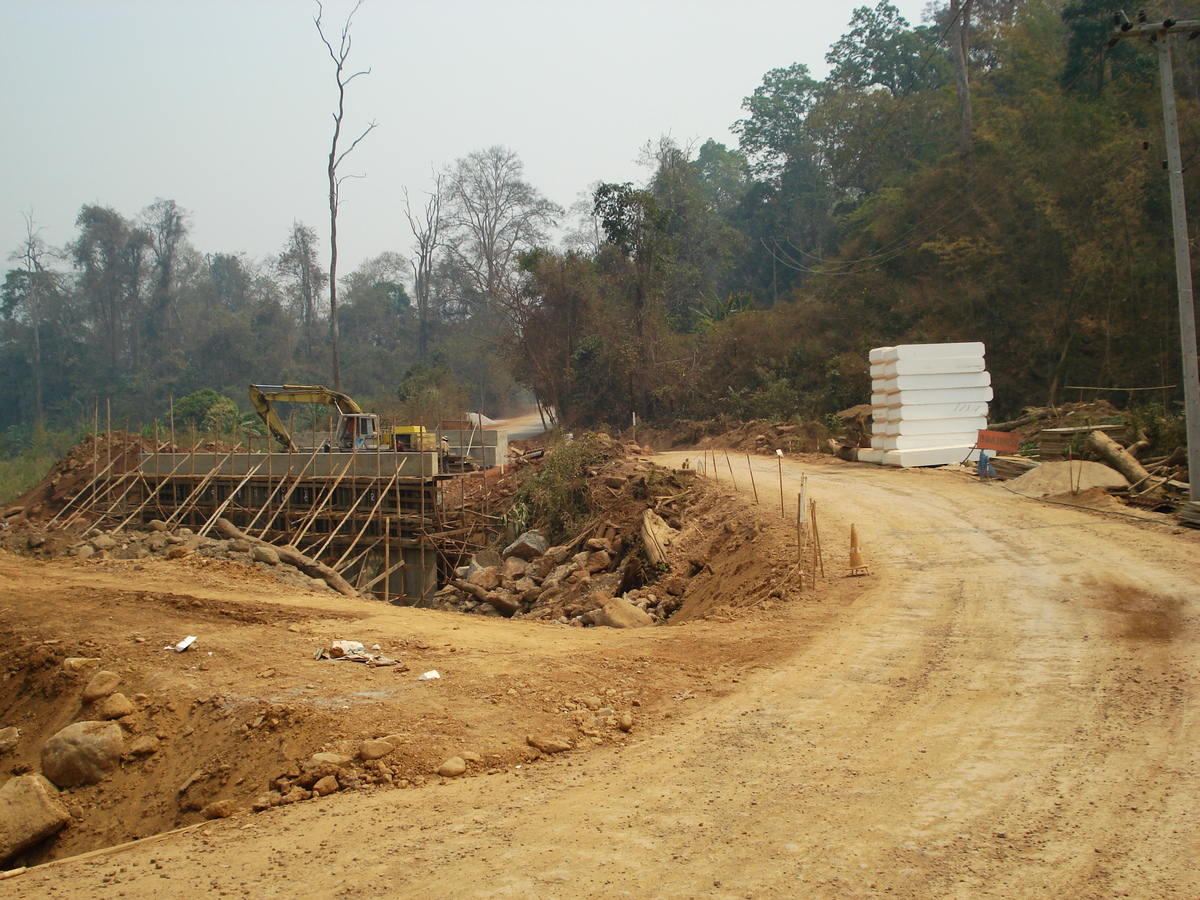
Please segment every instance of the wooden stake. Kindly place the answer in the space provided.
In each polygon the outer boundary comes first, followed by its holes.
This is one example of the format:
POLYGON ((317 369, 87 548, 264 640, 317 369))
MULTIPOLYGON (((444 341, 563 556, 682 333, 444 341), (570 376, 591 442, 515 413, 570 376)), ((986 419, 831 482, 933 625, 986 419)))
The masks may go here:
POLYGON ((783 456, 782 451, 777 449, 776 451, 777 455, 778 473, 780 493, 781 515, 786 518, 783 489, 782 474, 782 460, 783 456))
POLYGON ((754 476, 753 474, 751 458, 749 454, 747 454, 747 459, 749 475, 752 484, 752 488, 756 505, 759 503, 754 476))
POLYGON ((390 520, 383 516, 384 532, 384 572, 386 573, 383 584, 384 602, 390 604, 390 520))
POLYGON ((733 471, 729 455, 727 449, 724 453, 731 478, 731 482, 735 491, 737 490, 736 482, 733 471))

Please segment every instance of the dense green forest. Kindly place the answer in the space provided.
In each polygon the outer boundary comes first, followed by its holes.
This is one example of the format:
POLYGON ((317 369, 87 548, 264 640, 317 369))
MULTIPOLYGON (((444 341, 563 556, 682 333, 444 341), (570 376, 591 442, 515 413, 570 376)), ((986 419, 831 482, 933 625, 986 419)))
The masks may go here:
MULTIPOLYGON (((735 125, 738 147, 661 139, 642 148, 647 176, 641 184, 597 182, 589 202, 561 210, 529 183, 515 151, 491 146, 447 165, 405 205, 414 243, 366 261, 339 280, 337 328, 342 388, 380 413, 428 419, 468 407, 494 414, 529 394, 572 426, 676 418, 820 416, 868 400, 867 350, 898 342, 983 340, 1000 413, 1078 396, 1066 387, 1180 385, 1178 318, 1155 48, 1145 39, 1108 46, 1113 10, 1098 0, 952 0, 915 27, 886 2, 860 9, 828 53, 829 75, 818 81, 802 63, 768 72, 747 97, 735 125)), ((205 253, 190 245, 188 211, 164 198, 137 213, 84 204, 68 246, 47 247, 31 218, 23 245, 12 249, 0 304, 0 424, 8 451, 28 445, 39 428, 69 429, 91 421, 96 397, 111 399, 113 422, 164 420, 172 397, 201 420, 219 394, 248 411, 244 388, 250 381, 332 383, 326 237, 298 221, 271 258, 254 260, 235 250, 205 253)), ((1200 153, 1200 46, 1179 38, 1174 45, 1186 185, 1194 198, 1198 175, 1187 165, 1200 153)), ((1157 6, 1151 16, 1197 17, 1200 4, 1157 6)), ((1176 387, 1155 396, 1170 406, 1182 395, 1176 387)))

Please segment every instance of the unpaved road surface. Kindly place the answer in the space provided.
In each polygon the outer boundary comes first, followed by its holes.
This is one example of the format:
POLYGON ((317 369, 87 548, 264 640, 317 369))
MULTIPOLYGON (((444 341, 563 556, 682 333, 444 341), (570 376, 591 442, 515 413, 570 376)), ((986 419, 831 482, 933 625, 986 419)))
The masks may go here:
MULTIPOLYGON (((774 611, 778 627, 746 630, 755 641, 787 640, 768 666, 743 672, 722 694, 676 695, 676 715, 630 741, 491 775, 453 780, 416 790, 342 795, 203 825, 153 841, 37 869, 0 883, 0 896, 149 897, 164 896, 498 898, 654 897, 1155 898, 1200 896, 1200 707, 1197 703, 1200 623, 1200 542, 1196 533, 1030 501, 952 473, 810 466, 783 462, 783 494, 793 516, 800 474, 806 471, 832 579, 844 577, 849 523, 856 523, 872 573, 855 602, 829 610, 815 630, 793 627, 807 613, 802 597, 774 611)), ((775 460, 757 458, 754 479, 764 507, 780 498, 775 460)), ((690 641, 690 627, 639 631, 647 640, 690 641)), ((741 489, 749 490, 745 459, 733 467, 741 489)), ((654 461, 677 465, 686 454, 662 454, 654 461)))

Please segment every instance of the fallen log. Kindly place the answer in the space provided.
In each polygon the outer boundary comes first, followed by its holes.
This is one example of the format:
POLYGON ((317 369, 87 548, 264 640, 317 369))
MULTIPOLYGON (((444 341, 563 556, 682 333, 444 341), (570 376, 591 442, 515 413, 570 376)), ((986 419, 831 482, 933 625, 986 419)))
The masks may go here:
POLYGON ((1093 431, 1087 434, 1086 442, 1089 448, 1109 465, 1125 477, 1130 484, 1141 483, 1151 478, 1150 474, 1140 463, 1115 441, 1102 431, 1093 431))
POLYGON ((271 546, 282 561, 299 569, 311 577, 323 580, 333 588, 346 596, 359 597, 360 593, 332 568, 303 554, 292 546, 279 546, 245 534, 224 517, 218 517, 215 522, 216 528, 228 538, 243 540, 253 545, 271 546))
POLYGON ((511 616, 519 610, 519 603, 511 601, 493 592, 486 590, 479 586, 460 579, 451 579, 447 582, 457 589, 469 594, 480 602, 485 602, 506 615, 511 616))

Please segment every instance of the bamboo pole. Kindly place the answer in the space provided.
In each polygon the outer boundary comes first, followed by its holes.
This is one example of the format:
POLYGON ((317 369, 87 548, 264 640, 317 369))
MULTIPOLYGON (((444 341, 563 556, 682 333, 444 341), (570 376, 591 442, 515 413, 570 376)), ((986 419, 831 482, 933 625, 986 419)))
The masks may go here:
MULTIPOLYGON (((424 605, 428 590, 427 579, 427 569, 426 546, 428 542, 425 519, 426 509, 426 498, 428 481, 424 477, 423 464, 421 464, 419 487, 420 499, 420 522, 418 534, 421 569, 421 590, 419 604, 424 605)), ((397 518, 401 514, 400 502, 400 488, 397 484, 397 518)), ((403 560, 403 546, 397 546, 400 552, 403 560)), ((436 488, 437 483, 435 479, 433 483, 436 488)), ((405 591, 405 599, 407 599, 406 590, 405 591)))
POLYGON ((92 439, 93 437, 93 482, 98 475, 99 463, 99 439, 98 416, 98 394, 94 399, 94 417, 92 439))
POLYGON ((178 450, 176 439, 175 424, 173 404, 173 395, 170 399, 170 404, 169 408, 171 443, 172 452, 177 452, 178 450))
POLYGON ((777 458, 778 473, 780 493, 781 515, 786 518, 783 489, 782 474, 782 464, 783 454, 782 450, 778 449, 776 450, 777 458))
POLYGON ((384 532, 384 564, 383 579, 384 577, 383 598, 385 603, 390 603, 390 520, 383 518, 384 532))
POLYGON ((724 453, 731 479, 731 483, 735 492, 737 489, 736 482, 729 455, 726 449, 724 453))
POLYGON ((813 542, 815 557, 814 575, 819 568, 821 577, 825 578, 825 573, 823 561, 823 551, 819 534, 816 511, 817 507, 815 499, 810 502, 810 521, 813 538, 813 542))
POLYGON ((752 488, 756 505, 760 502, 757 493, 750 454, 747 453, 747 459, 749 476, 752 484, 752 488))

